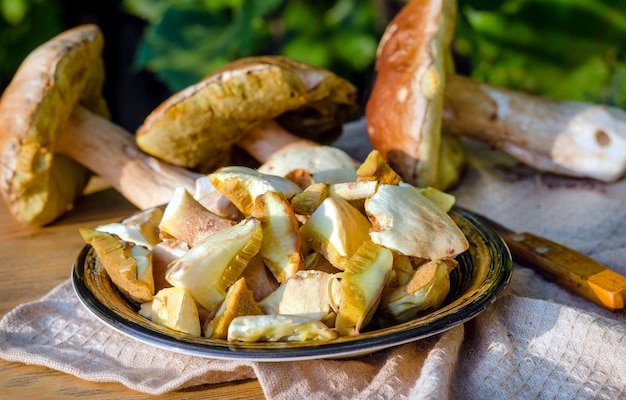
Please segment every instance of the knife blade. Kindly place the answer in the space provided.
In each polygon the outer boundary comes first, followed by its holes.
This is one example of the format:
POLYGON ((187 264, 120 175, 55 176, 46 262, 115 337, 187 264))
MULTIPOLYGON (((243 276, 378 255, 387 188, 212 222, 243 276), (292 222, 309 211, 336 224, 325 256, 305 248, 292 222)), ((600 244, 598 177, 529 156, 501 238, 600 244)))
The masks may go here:
POLYGON ((624 310, 626 299, 626 278, 582 253, 543 237, 527 232, 516 232, 483 215, 476 215, 481 218, 501 236, 509 248, 514 261, 524 266, 532 268, 544 277, 611 311, 616 312, 624 310))

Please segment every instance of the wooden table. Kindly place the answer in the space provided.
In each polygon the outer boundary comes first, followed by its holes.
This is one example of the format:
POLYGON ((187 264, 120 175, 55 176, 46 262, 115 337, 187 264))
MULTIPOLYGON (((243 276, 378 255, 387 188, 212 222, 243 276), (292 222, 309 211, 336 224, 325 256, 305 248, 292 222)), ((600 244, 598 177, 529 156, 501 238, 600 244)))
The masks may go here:
MULTIPOLYGON (((84 243, 78 232, 78 227, 94 227, 99 224, 115 221, 136 211, 136 208, 115 191, 106 187, 99 179, 94 179, 88 188, 87 195, 80 199, 74 207, 55 223, 40 229, 30 228, 17 223, 13 220, 5 203, 0 199, 0 269, 2 273, 0 281, 0 318, 20 303, 37 300, 56 286, 69 278, 72 264, 84 243)), ((147 398, 151 396, 131 390, 120 384, 88 382, 67 374, 43 367, 27 365, 0 360, 0 399, 61 399, 85 397, 97 399, 126 398, 147 398)), ((165 399, 264 399, 261 387, 256 380, 242 382, 198 387, 171 393, 158 397, 165 399)))

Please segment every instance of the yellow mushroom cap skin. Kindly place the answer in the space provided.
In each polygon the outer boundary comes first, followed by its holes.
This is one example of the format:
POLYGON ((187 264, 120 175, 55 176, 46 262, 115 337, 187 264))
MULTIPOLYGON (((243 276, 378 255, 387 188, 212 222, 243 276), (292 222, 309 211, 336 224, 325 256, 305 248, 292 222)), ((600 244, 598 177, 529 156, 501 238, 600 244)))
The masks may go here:
POLYGON ((40 226, 49 223, 69 208, 75 199, 81 195, 90 175, 89 171, 67 157, 55 154, 55 142, 75 108, 80 105, 104 117, 109 117, 108 109, 101 93, 104 80, 104 65, 101 57, 104 44, 103 36, 97 25, 82 25, 64 32, 38 47, 24 60, 0 99, 0 189, 8 206, 16 219, 26 224, 40 226))
POLYGON ((237 143, 251 128, 290 112, 306 109, 307 113, 317 115, 313 120, 301 118, 310 128, 317 120, 322 125, 331 129, 342 125, 348 117, 352 117, 357 109, 356 88, 347 81, 326 70, 279 56, 261 56, 244 58, 234 61, 211 73, 199 82, 171 96, 150 114, 136 133, 136 144, 148 154, 172 164, 205 172, 211 172, 222 165, 232 146, 237 143))

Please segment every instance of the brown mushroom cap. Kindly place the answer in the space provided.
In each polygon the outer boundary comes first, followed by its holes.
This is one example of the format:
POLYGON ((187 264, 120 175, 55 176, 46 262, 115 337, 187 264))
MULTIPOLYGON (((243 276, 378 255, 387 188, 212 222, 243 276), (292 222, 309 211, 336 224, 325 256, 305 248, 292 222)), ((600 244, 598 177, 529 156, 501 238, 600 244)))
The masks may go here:
POLYGON ((151 113, 136 133, 137 144, 145 152, 173 164, 208 172, 221 164, 231 148, 246 132, 259 123, 276 118, 287 113, 299 113, 308 117, 302 119, 308 131, 328 131, 339 127, 358 110, 356 103, 356 88, 345 80, 326 70, 278 56, 261 56, 237 60, 210 74, 200 82, 173 95, 151 113))
POLYGON ((447 167, 458 168, 456 160, 439 160, 442 156, 449 157, 442 145, 441 131, 443 107, 445 75, 451 67, 449 49, 452 39, 456 14, 456 1, 410 0, 400 11, 389 24, 379 44, 376 63, 377 74, 365 111, 368 134, 373 147, 379 151, 387 161, 406 181, 416 185, 440 187, 448 185, 455 179, 439 177, 441 163, 447 167))
POLYGON ((67 157, 55 154, 55 141, 76 106, 80 104, 103 116, 108 116, 108 110, 101 93, 104 80, 104 68, 102 59, 103 37, 98 27, 94 25, 83 25, 62 33, 34 50, 24 61, 0 99, 0 168, 1 172, 0 189, 13 215, 22 222, 33 225, 43 225, 53 220, 65 211, 82 192, 90 175, 89 171, 67 157))

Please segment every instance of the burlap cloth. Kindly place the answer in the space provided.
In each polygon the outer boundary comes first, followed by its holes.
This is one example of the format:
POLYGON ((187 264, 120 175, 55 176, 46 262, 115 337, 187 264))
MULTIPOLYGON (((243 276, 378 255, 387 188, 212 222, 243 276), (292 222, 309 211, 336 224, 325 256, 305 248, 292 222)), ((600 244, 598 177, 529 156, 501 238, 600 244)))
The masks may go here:
MULTIPOLYGON (((457 399, 614 399, 626 397, 626 321, 624 313, 611 313, 543 279, 533 271, 516 265, 510 285, 494 304, 476 318, 460 326, 429 338, 355 359, 268 363, 211 360, 163 351, 135 341, 104 326, 79 304, 68 280, 36 302, 18 306, 0 321, 0 358, 50 367, 90 381, 119 382, 134 390, 155 394, 197 385, 258 378, 267 398, 346 399, 457 399)), ((469 167, 460 186, 454 189, 458 204, 486 215, 516 230, 523 230, 542 235, 579 250, 622 274, 626 274, 626 181, 611 185, 539 175, 518 165, 507 156, 489 149, 479 143, 468 141, 469 167)), ((337 144, 361 159, 369 149, 361 124, 353 124, 337 144)))

